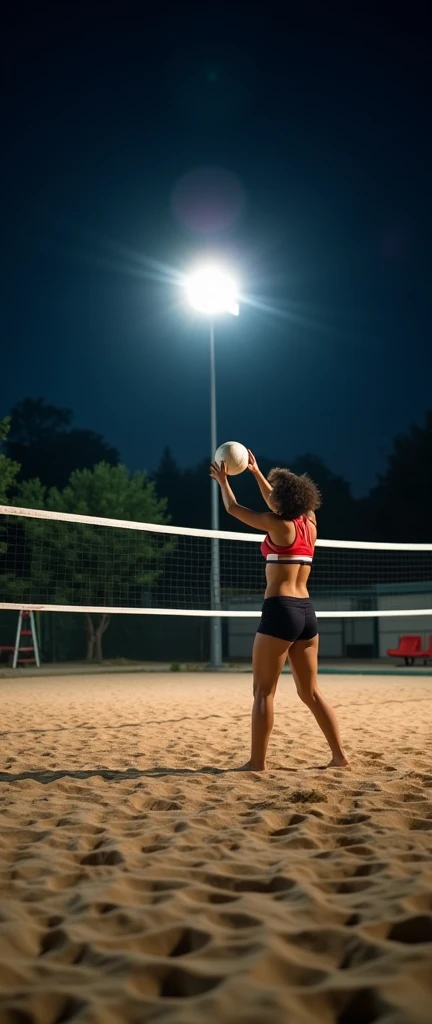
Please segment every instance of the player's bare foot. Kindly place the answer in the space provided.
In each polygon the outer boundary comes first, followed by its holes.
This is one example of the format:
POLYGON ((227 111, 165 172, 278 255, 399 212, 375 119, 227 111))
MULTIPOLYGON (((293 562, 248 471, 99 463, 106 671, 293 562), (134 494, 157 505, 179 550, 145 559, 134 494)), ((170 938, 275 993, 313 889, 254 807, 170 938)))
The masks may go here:
POLYGON ((249 771, 258 772, 266 770, 266 765, 254 765, 252 761, 249 760, 248 762, 234 770, 239 771, 249 771))
POLYGON ((344 750, 340 755, 335 755, 326 767, 349 767, 350 762, 344 750))

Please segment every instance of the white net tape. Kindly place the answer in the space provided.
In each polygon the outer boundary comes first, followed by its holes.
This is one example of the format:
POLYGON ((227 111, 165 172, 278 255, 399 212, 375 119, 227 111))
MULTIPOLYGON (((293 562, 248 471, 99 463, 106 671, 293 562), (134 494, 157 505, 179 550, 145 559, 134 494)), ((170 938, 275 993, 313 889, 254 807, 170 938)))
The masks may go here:
MULTIPOLYGON (((126 613, 145 615, 257 618, 265 586, 264 562, 259 549, 262 536, 245 532, 201 530, 0 505, 0 608, 65 612, 126 613)), ((393 544, 319 539, 308 588, 320 618, 359 618, 432 616, 432 544, 393 544)))

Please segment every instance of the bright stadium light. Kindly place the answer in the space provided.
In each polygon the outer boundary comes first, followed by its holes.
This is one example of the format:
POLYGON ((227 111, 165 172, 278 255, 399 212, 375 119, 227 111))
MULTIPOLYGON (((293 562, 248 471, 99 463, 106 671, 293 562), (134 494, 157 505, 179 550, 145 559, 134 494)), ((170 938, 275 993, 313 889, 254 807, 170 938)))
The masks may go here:
POLYGON ((236 282, 228 275, 216 267, 208 266, 192 274, 187 282, 187 291, 190 304, 197 310, 211 317, 226 312, 236 316, 239 314, 238 292, 236 282))
MULTIPOLYGON (((216 384, 215 359, 215 339, 214 320, 219 314, 228 313, 234 316, 239 316, 238 288, 234 279, 217 267, 208 264, 189 276, 185 282, 189 301, 193 308, 209 318, 210 355, 210 432, 211 460, 217 449, 216 384)), ((221 608, 219 540, 216 536, 211 542, 211 565, 210 592, 211 608, 218 612, 221 608)), ((223 667, 222 646, 222 626, 221 619, 217 614, 211 617, 210 640, 210 667, 216 669, 223 667)), ((211 528, 216 532, 219 528, 219 489, 216 481, 211 479, 211 528)))

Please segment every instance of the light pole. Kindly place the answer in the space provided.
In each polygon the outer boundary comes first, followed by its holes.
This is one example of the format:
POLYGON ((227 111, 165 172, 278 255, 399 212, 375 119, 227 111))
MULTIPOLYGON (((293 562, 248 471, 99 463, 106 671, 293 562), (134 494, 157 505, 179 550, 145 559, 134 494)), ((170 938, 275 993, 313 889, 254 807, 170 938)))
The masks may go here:
MULTIPOLYGON (((216 399, 215 348, 215 338, 214 323, 211 319, 210 324, 210 418, 211 454, 212 460, 217 448, 217 422, 216 399)), ((219 539, 215 537, 211 542, 211 585, 210 596, 212 610, 220 609, 221 604, 220 585, 220 562, 219 539)), ((220 616, 212 615, 210 625, 210 664, 213 669, 221 666, 223 662, 222 651, 222 624, 220 616)), ((217 531, 219 527, 219 497, 218 492, 219 488, 216 480, 211 479, 211 529, 217 531)))
MULTIPOLYGON (((233 281, 219 270, 213 267, 208 267, 191 276, 188 281, 188 295, 191 306, 210 317, 210 439, 212 460, 217 447, 217 424, 214 319, 216 315, 227 312, 237 316, 239 312, 236 286, 233 281)), ((217 611, 221 607, 219 539, 215 536, 211 541, 211 559, 210 604, 212 610, 217 611)), ((217 669, 222 666, 222 624, 220 615, 213 615, 211 619, 210 632, 210 668, 217 669)), ((215 531, 219 530, 219 499, 217 482, 212 478, 211 483, 211 529, 215 531)))

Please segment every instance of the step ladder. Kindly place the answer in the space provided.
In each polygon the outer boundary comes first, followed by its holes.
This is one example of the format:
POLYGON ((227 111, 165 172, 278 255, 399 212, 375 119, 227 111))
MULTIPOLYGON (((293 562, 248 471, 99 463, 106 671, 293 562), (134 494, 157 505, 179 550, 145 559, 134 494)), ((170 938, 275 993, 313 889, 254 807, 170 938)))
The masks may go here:
POLYGON ((14 669, 20 664, 35 664, 40 668, 40 661, 38 644, 33 611, 20 610, 19 614, 12 666, 14 669), (24 644, 21 643, 22 638, 26 638, 24 644), (30 636, 31 640, 27 640, 30 636))

